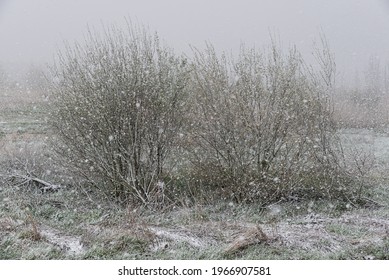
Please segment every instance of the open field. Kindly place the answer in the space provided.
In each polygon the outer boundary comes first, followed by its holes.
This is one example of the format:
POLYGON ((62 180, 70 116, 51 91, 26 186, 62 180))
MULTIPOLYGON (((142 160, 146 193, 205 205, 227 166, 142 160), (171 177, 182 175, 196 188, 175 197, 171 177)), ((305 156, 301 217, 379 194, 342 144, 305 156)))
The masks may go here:
POLYGON ((373 185, 369 190, 370 196, 363 205, 333 201, 291 201, 263 207, 253 204, 238 205, 230 201, 224 201, 211 205, 201 202, 192 201, 179 206, 172 206, 159 211, 142 208, 121 207, 109 203, 91 189, 82 189, 69 183, 62 171, 54 167, 50 154, 47 141, 48 130, 45 124, 45 103, 39 97, 21 94, 17 98, 1 97, 0 124, 0 212, 0 259, 389 259, 389 177, 387 173, 389 165, 389 130, 377 132, 366 129, 343 129, 342 134, 346 146, 358 148, 375 158, 370 175, 373 185), (66 185, 58 191, 41 193, 34 185, 19 179, 24 175, 20 172, 27 172, 51 183, 66 185), (8 174, 21 175, 13 177, 8 174))

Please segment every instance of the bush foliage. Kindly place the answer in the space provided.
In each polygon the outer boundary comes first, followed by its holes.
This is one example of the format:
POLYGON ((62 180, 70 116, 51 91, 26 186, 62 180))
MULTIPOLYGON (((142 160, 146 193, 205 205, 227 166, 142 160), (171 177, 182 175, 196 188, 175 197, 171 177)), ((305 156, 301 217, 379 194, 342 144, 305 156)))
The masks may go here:
POLYGON ((115 29, 107 31, 104 38, 90 33, 87 42, 83 45, 76 45, 60 55, 57 65, 54 69, 56 80, 54 87, 55 95, 55 109, 52 115, 52 123, 61 144, 59 151, 69 163, 89 181, 102 188, 117 199, 123 200, 133 195, 144 203, 148 203, 153 195, 164 186, 160 181, 164 171, 165 161, 181 129, 185 96, 185 89, 188 78, 185 60, 174 55, 172 51, 162 45, 157 36, 153 36, 141 28, 129 27, 127 32, 115 29))
POLYGON ((339 195, 332 190, 343 189, 346 175, 342 166, 341 148, 332 117, 331 93, 335 67, 330 54, 326 48, 317 53, 321 63, 319 69, 314 70, 306 65, 297 50, 293 48, 285 55, 274 44, 268 53, 259 52, 254 49, 243 49, 237 59, 229 59, 225 56, 218 56, 213 48, 209 47, 205 52, 196 52, 193 73, 192 91, 195 106, 192 117, 193 123, 190 133, 192 148, 192 160, 195 170, 195 177, 208 187, 222 190, 226 195, 240 201, 263 199, 271 201, 296 195, 308 194, 318 196, 339 195))
POLYGON ((178 190, 177 178, 185 174, 185 181, 204 191, 241 202, 259 200, 266 203, 294 196, 336 197, 350 190, 351 177, 344 165, 341 149, 332 118, 331 94, 333 90, 335 69, 333 57, 324 41, 323 48, 316 48, 317 68, 306 65, 299 52, 293 47, 286 55, 273 44, 268 52, 243 48, 237 58, 218 55, 210 45, 203 51, 194 51, 192 61, 177 56, 161 44, 157 36, 151 36, 146 30, 129 26, 127 31, 111 28, 102 36, 90 32, 85 45, 77 44, 60 55, 54 71, 54 103, 51 121, 58 138, 57 150, 69 164, 89 181, 122 202, 132 198, 147 204, 163 202, 166 187, 178 190))

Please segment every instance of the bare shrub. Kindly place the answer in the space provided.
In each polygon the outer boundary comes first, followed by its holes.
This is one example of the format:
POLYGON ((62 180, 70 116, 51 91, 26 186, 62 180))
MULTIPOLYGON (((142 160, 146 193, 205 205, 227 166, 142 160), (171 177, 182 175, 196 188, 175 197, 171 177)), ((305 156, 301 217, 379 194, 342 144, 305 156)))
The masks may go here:
POLYGON ((306 65, 298 51, 294 47, 285 55, 274 44, 268 53, 243 48, 237 59, 229 58, 225 55, 218 56, 211 45, 204 52, 196 51, 193 72, 193 107, 188 141, 193 167, 193 177, 206 188, 216 191, 222 196, 240 201, 260 200, 264 202, 276 201, 297 195, 313 197, 337 197, 348 185, 350 178, 342 165, 339 142, 332 118, 333 108, 331 100, 335 75, 335 66, 332 55, 325 43, 322 48, 315 49, 319 64, 317 69, 306 65))
POLYGON ((124 31, 115 28, 107 29, 102 36, 91 31, 84 44, 76 44, 59 55, 57 64, 53 71, 55 79, 53 86, 54 109, 51 115, 51 123, 58 138, 57 150, 66 160, 68 166, 86 178, 88 182, 92 183, 119 201, 123 201, 132 198, 149 205, 155 197, 162 200, 165 185, 164 176, 170 151, 174 147, 182 125, 183 109, 185 101, 185 89, 188 78, 186 60, 177 56, 169 49, 161 44, 157 35, 151 35, 144 28, 128 25, 128 29, 124 31))
POLYGON ((5 91, 7 87, 9 82, 9 78, 7 74, 1 65, 0 66, 0 89, 1 91, 5 91))

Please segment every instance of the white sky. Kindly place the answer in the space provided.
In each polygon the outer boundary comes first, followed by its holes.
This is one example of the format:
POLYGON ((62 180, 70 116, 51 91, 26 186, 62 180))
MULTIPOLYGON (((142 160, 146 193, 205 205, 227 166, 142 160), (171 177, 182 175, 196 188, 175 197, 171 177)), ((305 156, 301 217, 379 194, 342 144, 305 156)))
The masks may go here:
POLYGON ((106 24, 116 23, 118 25, 124 24, 124 18, 129 17, 134 21, 148 26, 153 31, 157 31, 163 40, 178 51, 190 52, 189 44, 202 48, 206 40, 213 43, 217 49, 235 52, 243 41, 248 46, 255 45, 261 47, 269 43, 269 30, 276 31, 285 46, 295 43, 301 51, 308 53, 312 45, 312 40, 318 37, 320 29, 324 31, 336 56, 339 68, 343 72, 352 70, 366 63, 370 55, 379 55, 384 63, 389 57, 389 0, 383 0, 104 0, 0 0, 0 65, 6 68, 27 69, 30 65, 50 62, 57 49, 61 46, 64 40, 68 41, 81 40, 87 25, 100 27, 102 22, 106 24))

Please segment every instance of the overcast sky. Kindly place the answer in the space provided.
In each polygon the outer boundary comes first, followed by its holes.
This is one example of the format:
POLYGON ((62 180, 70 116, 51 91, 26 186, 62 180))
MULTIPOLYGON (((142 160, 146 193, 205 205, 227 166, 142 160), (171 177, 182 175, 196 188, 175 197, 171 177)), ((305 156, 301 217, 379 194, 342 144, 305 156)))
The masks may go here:
POLYGON ((63 41, 81 40, 87 25, 100 27, 101 23, 122 25, 126 16, 134 21, 149 26, 150 30, 157 31, 165 42, 180 52, 190 52, 189 44, 202 48, 205 41, 212 42, 218 50, 236 51, 242 42, 249 46, 254 45, 261 47, 269 43, 269 30, 275 31, 281 39, 284 47, 294 43, 304 54, 309 52, 314 38, 318 36, 320 29, 324 31, 336 56, 339 67, 342 71, 350 71, 366 62, 371 55, 377 55, 385 62, 389 57, 389 0, 383 0, 108 0, 0 0, 0 66, 27 69, 29 65, 50 62, 57 49, 61 47, 63 41))

